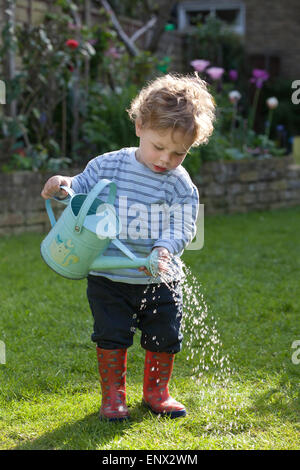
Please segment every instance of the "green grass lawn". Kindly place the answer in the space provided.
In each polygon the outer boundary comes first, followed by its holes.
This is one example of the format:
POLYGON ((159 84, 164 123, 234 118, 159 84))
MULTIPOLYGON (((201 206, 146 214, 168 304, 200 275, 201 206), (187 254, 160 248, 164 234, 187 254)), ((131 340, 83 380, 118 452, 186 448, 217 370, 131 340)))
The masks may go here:
POLYGON ((190 315, 185 324, 185 340, 182 351, 176 357, 170 389, 172 395, 186 405, 189 415, 185 418, 173 420, 154 417, 141 403, 144 353, 139 344, 140 335, 137 331, 133 347, 128 350, 127 392, 132 419, 125 423, 108 423, 99 421, 100 392, 95 347, 90 339, 92 320, 85 294, 86 282, 66 280, 51 271, 41 259, 39 251, 42 235, 28 234, 0 239, 1 275, 0 338, 6 345, 6 364, 0 364, 0 449, 148 449, 178 450, 191 449, 300 449, 300 400, 299 389, 300 365, 292 362, 293 342, 300 339, 300 206, 291 209, 224 216, 206 216, 205 221, 205 244, 201 251, 185 251, 183 259, 199 282, 197 296, 202 295, 200 307, 193 305, 192 297, 187 294, 187 302, 190 315), (201 317, 206 307, 208 312, 201 317))

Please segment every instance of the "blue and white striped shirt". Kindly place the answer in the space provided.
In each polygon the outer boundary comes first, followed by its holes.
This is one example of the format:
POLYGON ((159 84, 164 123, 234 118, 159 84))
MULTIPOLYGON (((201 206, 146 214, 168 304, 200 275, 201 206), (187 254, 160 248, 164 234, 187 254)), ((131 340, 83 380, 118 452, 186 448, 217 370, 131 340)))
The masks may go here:
MULTIPOLYGON (((127 248, 137 257, 147 257, 154 246, 161 246, 167 248, 175 257, 180 257, 184 249, 193 239, 196 233, 196 223, 199 205, 199 198, 198 191, 187 172, 181 165, 174 170, 162 173, 154 172, 142 163, 136 160, 135 152, 138 148, 124 148, 117 151, 106 153, 96 157, 89 162, 83 172, 72 178, 72 188, 75 193, 89 193, 93 186, 101 179, 107 179, 113 181, 117 186, 117 193, 114 206, 122 225, 122 230, 118 237, 127 248)), ((104 276, 114 281, 138 284, 146 284, 160 281, 149 277, 142 271, 131 269, 117 269, 98 272, 91 272, 91 274, 104 276)), ((112 242, 103 256, 125 256, 112 242)), ((107 200, 109 188, 105 187, 99 197, 104 201, 107 200)))

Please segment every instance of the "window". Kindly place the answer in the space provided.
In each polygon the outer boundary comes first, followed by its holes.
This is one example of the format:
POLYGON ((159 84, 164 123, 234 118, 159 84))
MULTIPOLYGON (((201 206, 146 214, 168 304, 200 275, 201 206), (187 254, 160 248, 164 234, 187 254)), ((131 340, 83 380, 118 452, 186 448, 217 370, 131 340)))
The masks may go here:
POLYGON ((211 12, 208 10, 203 10, 199 11, 188 11, 186 12, 187 18, 187 24, 191 26, 195 26, 200 22, 202 23, 206 21, 207 16, 209 16, 211 12))
POLYGON ((208 16, 213 16, 218 18, 228 25, 229 28, 240 34, 244 34, 245 30, 245 8, 243 3, 228 2, 226 5, 216 2, 211 2, 199 1, 179 3, 178 8, 178 30, 185 30, 193 27, 199 22, 205 22, 208 16))

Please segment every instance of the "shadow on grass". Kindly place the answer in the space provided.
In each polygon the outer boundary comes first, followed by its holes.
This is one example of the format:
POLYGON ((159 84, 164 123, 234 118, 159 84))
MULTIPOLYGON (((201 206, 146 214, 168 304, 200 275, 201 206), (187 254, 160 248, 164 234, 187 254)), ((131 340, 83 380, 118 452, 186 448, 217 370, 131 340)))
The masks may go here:
POLYGON ((283 421, 288 422, 293 425, 299 423, 300 415, 300 393, 298 384, 293 384, 286 382, 277 387, 271 387, 267 390, 263 392, 253 394, 251 407, 249 407, 249 411, 257 413, 260 417, 265 417, 273 415, 279 418, 283 421))
POLYGON ((66 424, 33 440, 24 442, 12 448, 12 450, 89 450, 102 449, 116 438, 121 438, 123 433, 130 431, 130 428, 137 423, 143 421, 150 412, 141 403, 129 409, 131 417, 128 421, 116 422, 100 421, 98 412, 90 414, 78 421, 66 424))

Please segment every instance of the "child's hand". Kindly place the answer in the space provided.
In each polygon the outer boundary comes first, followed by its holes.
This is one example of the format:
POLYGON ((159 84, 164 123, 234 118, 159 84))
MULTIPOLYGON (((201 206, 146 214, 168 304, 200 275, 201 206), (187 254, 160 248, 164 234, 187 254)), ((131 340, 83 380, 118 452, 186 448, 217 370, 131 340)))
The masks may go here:
MULTIPOLYGON (((161 272, 167 272, 168 270, 168 263, 170 260, 170 254, 168 250, 164 247, 156 247, 151 251, 156 250, 158 250, 158 255, 159 259, 158 266, 158 271, 161 272)), ((143 266, 137 269, 140 271, 144 271, 148 276, 152 276, 152 275, 145 266, 143 266)))
POLYGON ((45 199, 49 199, 55 196, 61 199, 63 199, 69 194, 64 190, 59 187, 62 185, 69 187, 71 187, 71 183, 72 179, 71 177, 57 175, 55 176, 51 177, 46 183, 41 193, 41 196, 45 199))

